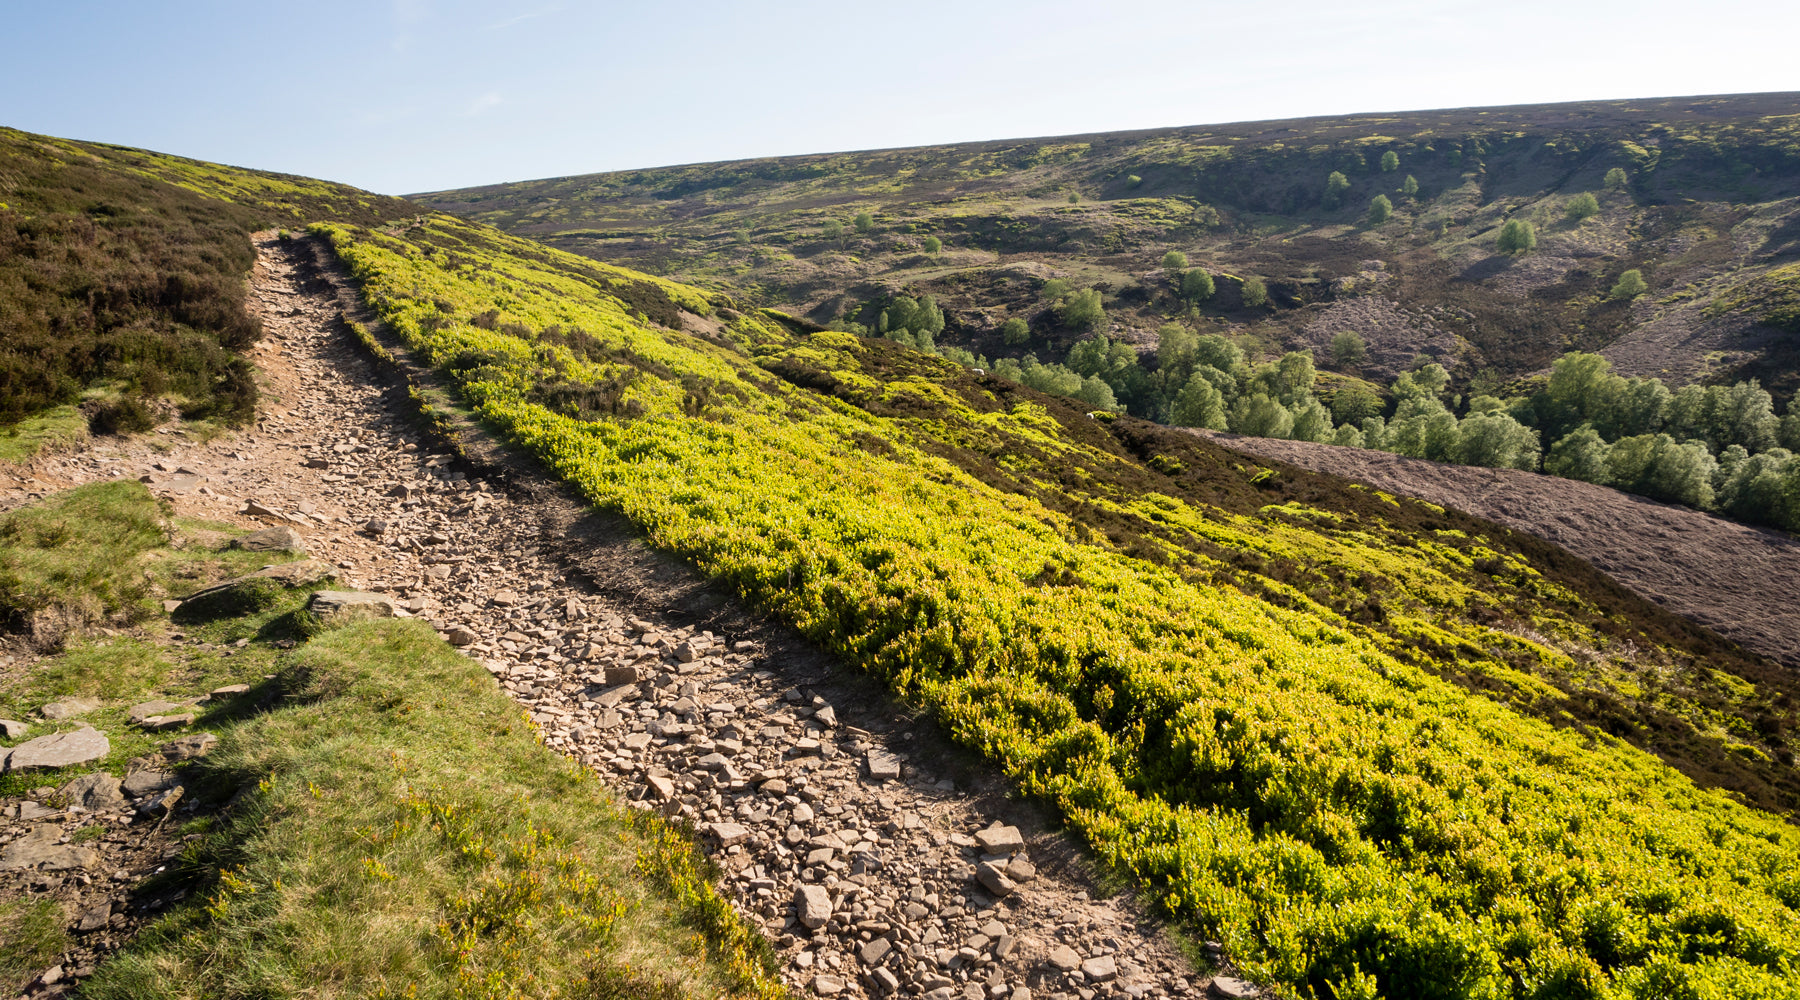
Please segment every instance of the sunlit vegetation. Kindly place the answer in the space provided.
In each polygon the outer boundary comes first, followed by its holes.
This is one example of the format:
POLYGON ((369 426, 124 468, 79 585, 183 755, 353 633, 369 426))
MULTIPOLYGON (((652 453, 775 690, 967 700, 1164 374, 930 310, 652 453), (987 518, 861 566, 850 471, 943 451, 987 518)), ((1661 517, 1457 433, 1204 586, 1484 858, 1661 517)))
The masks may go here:
MULTIPOLYGON (((1286 468, 1255 465, 1196 438, 961 368, 892 341, 724 307, 708 296, 438 216, 410 228, 317 227, 361 280, 367 300, 412 352, 450 379, 485 421, 665 547, 926 708, 1035 795, 1189 932, 1223 939, 1240 967, 1298 997, 1788 996, 1800 948, 1800 836, 1776 816, 1797 802, 1782 734, 1792 722, 1784 675, 1633 598, 1558 551, 1485 522, 1286 468), (652 290, 674 309, 657 320, 611 289, 652 290), (1770 719, 1773 735, 1717 728, 1726 717, 1770 719)), ((1243 420, 1319 424, 1310 358, 1249 367, 1218 341, 1169 337, 1169 363, 1237 379, 1243 420)), ((1428 429, 1437 418, 1442 372, 1423 366, 1398 388, 1428 429)), ((1114 373, 1127 360, 1101 335, 1065 366, 1114 373)))
POLYGON ((168 413, 240 423, 253 412, 258 390, 242 351, 261 335, 260 325, 245 308, 246 276, 253 259, 248 233, 287 220, 326 218, 371 221, 406 203, 323 182, 227 168, 134 150, 66 141, 0 128, 0 353, 0 455, 16 461, 73 439, 67 417, 76 407, 96 433, 145 430, 168 413))

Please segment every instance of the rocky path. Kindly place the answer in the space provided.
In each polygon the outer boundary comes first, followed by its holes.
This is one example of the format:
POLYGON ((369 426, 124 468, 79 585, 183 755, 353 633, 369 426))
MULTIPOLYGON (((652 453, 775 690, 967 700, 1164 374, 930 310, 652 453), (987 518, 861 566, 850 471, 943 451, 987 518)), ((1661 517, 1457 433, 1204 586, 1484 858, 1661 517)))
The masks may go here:
POLYGON ((939 738, 929 724, 782 630, 754 620, 517 461, 478 447, 473 461, 455 457, 416 428, 406 392, 376 370, 341 322, 356 307, 308 241, 261 241, 252 297, 269 333, 254 357, 265 374, 265 412, 254 429, 204 443, 167 433, 47 462, 0 495, 0 507, 83 481, 124 475, 145 478, 181 512, 253 526, 287 525, 349 585, 387 595, 396 614, 425 617, 523 706, 551 746, 601 773, 634 806, 691 821, 721 867, 726 893, 775 943, 795 990, 826 996, 930 996, 940 1000, 1254 995, 1247 983, 1200 974, 1127 898, 1099 891, 1081 857, 1031 805, 1008 797, 1004 784, 939 738))

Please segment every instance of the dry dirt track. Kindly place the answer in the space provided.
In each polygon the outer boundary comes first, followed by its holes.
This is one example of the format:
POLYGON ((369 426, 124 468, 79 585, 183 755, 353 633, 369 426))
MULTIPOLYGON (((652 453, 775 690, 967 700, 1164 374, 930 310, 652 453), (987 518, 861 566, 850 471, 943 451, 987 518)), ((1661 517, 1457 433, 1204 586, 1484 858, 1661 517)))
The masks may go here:
POLYGON ((1529 472, 1457 466, 1363 449, 1199 431, 1225 447, 1357 480, 1387 491, 1458 509, 1549 540, 1584 558, 1628 588, 1670 610, 1705 625, 1746 648, 1800 667, 1800 541, 1779 531, 1756 528, 1595 485, 1529 472))

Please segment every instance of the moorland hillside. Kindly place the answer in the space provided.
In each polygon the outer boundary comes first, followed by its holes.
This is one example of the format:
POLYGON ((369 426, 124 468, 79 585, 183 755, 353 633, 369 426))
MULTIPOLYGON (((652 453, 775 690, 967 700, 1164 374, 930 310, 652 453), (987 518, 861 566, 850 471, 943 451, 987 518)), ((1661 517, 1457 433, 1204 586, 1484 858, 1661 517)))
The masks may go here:
POLYGON ((1568 349, 1602 350, 1625 375, 1726 382, 1755 377, 1783 397, 1800 385, 1793 335, 1800 331, 1800 94, 1767 94, 1357 115, 722 162, 529 181, 418 195, 415 200, 589 257, 634 267, 827 323, 857 322, 873 330, 894 296, 933 297, 944 313, 936 341, 990 357, 1061 359, 1072 343, 1097 331, 1147 350, 1169 320, 1237 338, 1254 356, 1315 347, 1324 366, 1386 381, 1426 354, 1464 383, 1480 376, 1490 385, 1539 371, 1568 349), (1068 311, 1051 279, 1100 292, 1103 316, 1068 311), (1349 330, 1368 347, 1355 365, 1331 364, 1331 339, 1349 330), (1503 253, 1499 238, 1509 223, 1529 223, 1536 246, 1526 253, 1503 253), (1646 293, 1625 300, 1610 293, 1627 270, 1643 276, 1646 293), (1194 268, 1212 276, 1204 297, 1181 281, 1194 268))

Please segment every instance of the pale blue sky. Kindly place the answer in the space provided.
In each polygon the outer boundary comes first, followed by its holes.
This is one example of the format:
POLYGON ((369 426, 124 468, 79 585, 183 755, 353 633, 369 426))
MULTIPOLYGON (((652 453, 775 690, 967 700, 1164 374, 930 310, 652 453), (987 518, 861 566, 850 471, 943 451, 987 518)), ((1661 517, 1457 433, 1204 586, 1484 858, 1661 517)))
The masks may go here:
POLYGON ((1067 2, 733 3, 633 4, 548 0, 337 2, 6 2, 6 57, 0 61, 0 124, 353 183, 389 194, 634 167, 756 156, 1356 112, 1608 98, 1800 90, 1800 3, 1787 2, 1424 2, 1417 0, 1246 2, 1067 2))

